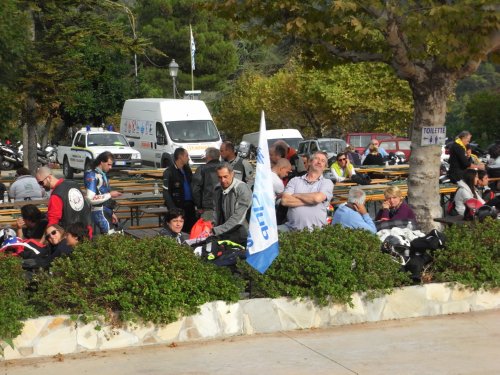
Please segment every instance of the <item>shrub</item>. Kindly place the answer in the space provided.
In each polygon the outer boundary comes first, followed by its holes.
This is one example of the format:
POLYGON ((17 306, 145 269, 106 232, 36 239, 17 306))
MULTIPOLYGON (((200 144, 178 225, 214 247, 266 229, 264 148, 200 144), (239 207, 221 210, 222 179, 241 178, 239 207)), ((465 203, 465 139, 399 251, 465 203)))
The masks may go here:
POLYGON ((40 276, 38 290, 33 299, 42 314, 83 314, 90 318, 96 318, 95 314, 107 316, 107 320, 135 321, 140 320, 155 323, 166 324, 176 320, 180 317, 196 313, 203 303, 216 300, 235 301, 239 299, 240 286, 227 270, 203 263, 194 256, 190 248, 178 245, 173 239, 162 237, 140 240, 119 236, 102 236, 95 242, 86 242, 76 248, 71 257, 57 259, 53 264, 50 275, 46 273, 40 276))
POLYGON ((375 296, 381 293, 388 293, 392 287, 402 285, 410 282, 406 274, 399 272, 400 266, 387 255, 380 251, 381 243, 376 236, 366 231, 348 229, 337 225, 326 227, 320 230, 283 233, 280 237, 280 254, 264 275, 257 273, 245 264, 239 263, 240 270, 250 280, 252 297, 269 297, 273 298, 284 296, 295 298, 310 298, 322 305, 332 302, 350 303, 352 292, 369 292, 371 297, 375 296))
POLYGON ((23 326, 22 320, 31 316, 33 311, 27 300, 27 289, 28 283, 21 266, 21 262, 20 258, 0 253, 0 339, 12 345, 12 340, 21 333, 23 326))
POLYGON ((446 249, 435 251, 435 261, 432 267, 433 276, 435 281, 442 282, 459 282, 476 290, 481 288, 488 289, 500 287, 500 221, 488 218, 484 223, 472 223, 470 225, 455 225, 446 229, 445 233, 447 237, 446 249))

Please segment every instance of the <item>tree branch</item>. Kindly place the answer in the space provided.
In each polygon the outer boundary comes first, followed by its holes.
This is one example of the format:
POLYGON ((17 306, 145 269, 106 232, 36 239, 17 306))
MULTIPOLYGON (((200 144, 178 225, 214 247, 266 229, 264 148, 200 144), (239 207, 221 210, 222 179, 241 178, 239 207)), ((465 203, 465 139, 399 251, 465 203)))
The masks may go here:
POLYGON ((317 42, 326 48, 332 55, 354 62, 382 62, 389 63, 390 61, 382 54, 373 53, 357 51, 345 51, 338 48, 322 40, 318 40, 317 42))
POLYGON ((393 14, 389 14, 386 33, 385 34, 387 43, 393 51, 393 59, 391 64, 401 78, 407 79, 418 80, 420 81, 425 73, 424 69, 420 68, 409 59, 408 54, 408 49, 404 41, 399 32, 398 24, 393 14))
POLYGON ((485 47, 481 52, 480 56, 474 59, 470 59, 456 74, 457 79, 461 79, 470 75, 476 71, 480 64, 486 57, 489 54, 500 50, 500 31, 496 30, 490 35, 489 40, 485 47))

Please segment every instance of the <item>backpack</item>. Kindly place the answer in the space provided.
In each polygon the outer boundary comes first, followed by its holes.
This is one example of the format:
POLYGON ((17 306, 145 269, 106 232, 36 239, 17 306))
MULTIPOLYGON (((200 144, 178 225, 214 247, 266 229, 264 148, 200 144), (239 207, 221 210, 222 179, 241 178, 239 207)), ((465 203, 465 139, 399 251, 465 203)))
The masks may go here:
POLYGON ((245 247, 234 242, 226 240, 218 240, 214 237, 211 237, 202 247, 201 258, 217 266, 233 266, 237 264, 238 259, 246 259, 246 251, 245 247))
POLYGON ((371 179, 368 174, 355 174, 351 176, 350 180, 360 185, 368 185, 371 183, 371 179))
POLYGON ((479 208, 483 206, 483 204, 480 200, 473 198, 466 200, 465 203, 464 220, 474 220, 474 219, 479 208))

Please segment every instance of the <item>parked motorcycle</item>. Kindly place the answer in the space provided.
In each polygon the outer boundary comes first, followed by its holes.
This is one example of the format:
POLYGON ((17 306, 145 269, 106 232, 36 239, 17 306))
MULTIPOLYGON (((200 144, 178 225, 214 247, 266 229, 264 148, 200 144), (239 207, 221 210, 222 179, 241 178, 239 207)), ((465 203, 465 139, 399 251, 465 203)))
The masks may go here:
POLYGON ((241 141, 237 149, 238 153, 238 154, 241 158, 246 159, 254 160, 256 155, 256 150, 254 146, 249 143, 245 141, 241 141))
MULTIPOLYGON (((44 166, 47 165, 52 162, 56 162, 57 160, 57 151, 55 147, 50 145, 47 145, 43 150, 39 144, 37 144, 37 161, 38 165, 44 166)), ((22 160, 23 152, 23 146, 21 143, 18 147, 19 153, 22 160)))
POLYGON ((400 151, 398 151, 394 153, 393 152, 389 153, 389 155, 387 161, 389 165, 397 165, 406 164, 406 157, 404 153, 400 151))
POLYGON ((14 148, 1 144, 0 145, 0 170, 9 170, 16 169, 23 166, 22 154, 20 155, 14 148))

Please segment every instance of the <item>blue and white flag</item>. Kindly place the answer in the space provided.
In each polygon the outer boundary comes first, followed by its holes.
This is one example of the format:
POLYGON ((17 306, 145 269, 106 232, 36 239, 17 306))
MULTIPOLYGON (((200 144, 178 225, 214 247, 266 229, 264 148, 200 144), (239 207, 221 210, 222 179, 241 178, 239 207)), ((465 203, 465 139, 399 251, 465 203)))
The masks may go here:
POLYGON ((278 236, 275 208, 275 196, 271 185, 272 176, 266 132, 266 128, 264 112, 262 110, 257 157, 256 178, 255 178, 248 237, 247 242, 247 262, 254 268, 261 273, 265 272, 279 253, 278 236))
POLYGON ((194 70, 195 70, 195 54, 196 48, 194 39, 191 26, 190 24, 190 45, 191 63, 191 69, 194 70))

